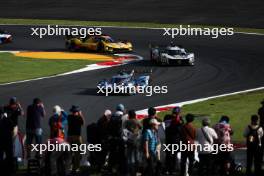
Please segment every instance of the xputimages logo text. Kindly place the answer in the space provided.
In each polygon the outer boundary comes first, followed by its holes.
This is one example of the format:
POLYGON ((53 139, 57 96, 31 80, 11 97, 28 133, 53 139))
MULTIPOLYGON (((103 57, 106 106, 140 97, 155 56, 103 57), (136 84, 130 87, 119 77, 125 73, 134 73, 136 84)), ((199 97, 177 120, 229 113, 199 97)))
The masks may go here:
POLYGON ((220 36, 230 36, 234 35, 234 28, 216 27, 191 27, 191 25, 186 25, 188 26, 182 25, 178 26, 180 27, 170 28, 163 28, 163 36, 168 36, 172 38, 174 38, 177 36, 209 36, 214 39, 218 38, 220 36))
POLYGON ((85 38, 90 35, 102 35, 102 28, 96 27, 65 27, 57 25, 46 25, 48 26, 44 26, 32 27, 30 28, 31 32, 30 36, 36 36, 39 38, 43 38, 46 36, 80 36, 80 38, 85 38))

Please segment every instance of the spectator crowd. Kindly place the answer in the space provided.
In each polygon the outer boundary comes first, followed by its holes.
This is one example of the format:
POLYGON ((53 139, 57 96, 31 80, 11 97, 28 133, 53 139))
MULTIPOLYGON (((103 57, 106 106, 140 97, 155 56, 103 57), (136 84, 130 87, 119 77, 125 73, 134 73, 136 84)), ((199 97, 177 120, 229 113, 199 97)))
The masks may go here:
MULTIPOLYGON (((52 115, 49 119, 48 123, 50 130, 49 141, 53 143, 63 143, 80 145, 84 143, 91 144, 100 144, 102 150, 94 152, 90 152, 88 156, 81 155, 80 151, 48 151, 43 154, 36 152, 32 152, 32 144, 42 144, 47 142, 43 140, 43 124, 42 120, 47 116, 44 104, 39 98, 35 98, 25 112, 16 97, 12 97, 7 105, 0 107, 0 170, 7 175, 15 175, 18 169, 20 163, 26 163, 28 172, 30 173, 30 162, 35 161, 39 162, 39 174, 50 175, 76 175, 82 172, 81 168, 82 164, 87 166, 96 173, 102 173, 110 175, 135 176, 140 174, 144 176, 173 175, 187 176, 198 175, 204 176, 217 175, 237 175, 241 170, 242 166, 237 162, 231 151, 220 151, 213 155, 212 149, 214 144, 221 145, 228 145, 232 144, 232 136, 234 132, 230 124, 230 117, 223 115, 220 119, 218 123, 212 125, 209 117, 202 117, 200 128, 193 124, 196 117, 192 114, 187 114, 182 116, 180 107, 173 108, 171 114, 168 114, 162 119, 157 116, 156 109, 151 106, 148 110, 148 115, 143 120, 138 119, 135 110, 127 110, 123 104, 118 104, 114 112, 107 109, 97 121, 86 126, 86 140, 82 135, 82 129, 85 125, 85 119, 79 106, 73 105, 67 112, 57 105, 53 107, 52 115), (188 150, 172 152, 168 150, 164 150, 164 144, 199 144, 204 147, 209 145, 209 150, 198 150, 192 145, 188 150), (18 126, 18 121, 20 116, 26 116, 26 127, 25 134, 22 134, 18 126)), ((264 102, 263 100, 257 114, 251 116, 251 123, 245 127, 244 134, 247 150, 246 161, 246 176, 254 175, 259 176, 264 174, 262 169, 264 146, 264 102)))

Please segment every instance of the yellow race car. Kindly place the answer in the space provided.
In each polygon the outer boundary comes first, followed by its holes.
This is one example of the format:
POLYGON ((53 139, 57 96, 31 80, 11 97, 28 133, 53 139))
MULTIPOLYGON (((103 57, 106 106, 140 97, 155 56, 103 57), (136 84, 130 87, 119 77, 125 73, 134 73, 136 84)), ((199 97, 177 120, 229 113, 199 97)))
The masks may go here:
POLYGON ((102 35, 98 36, 89 36, 85 38, 82 39, 78 37, 67 37, 66 40, 66 49, 70 50, 68 51, 86 50, 100 52, 114 53, 119 52, 129 52, 133 50, 133 48, 131 42, 123 41, 115 41, 109 36, 105 35, 102 35))

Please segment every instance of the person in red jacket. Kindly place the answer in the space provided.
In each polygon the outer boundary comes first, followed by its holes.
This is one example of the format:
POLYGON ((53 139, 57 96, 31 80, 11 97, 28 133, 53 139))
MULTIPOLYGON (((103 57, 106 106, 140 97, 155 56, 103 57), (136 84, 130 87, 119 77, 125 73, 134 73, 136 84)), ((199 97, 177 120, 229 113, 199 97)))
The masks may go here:
MULTIPOLYGON (((225 145, 228 149, 228 145, 232 144, 231 143, 231 136, 233 133, 233 131, 230 124, 229 123, 229 117, 227 116, 222 116, 220 120, 214 127, 215 130, 218 136, 218 138, 215 142, 220 146, 220 145, 223 146, 225 145)), ((219 153, 217 155, 216 165, 219 165, 220 167, 220 174, 223 175, 228 175, 231 167, 231 163, 230 161, 232 160, 231 153, 230 151, 219 151, 219 153)))
POLYGON ((59 106, 57 104, 53 109, 53 114, 50 118, 49 120, 50 132, 50 139, 57 138, 65 139, 65 134, 66 134, 65 130, 66 130, 68 114, 59 106))
MULTIPOLYGON (((193 114, 187 114, 185 118, 186 118, 186 123, 183 125, 182 130, 182 141, 183 143, 188 145, 190 144, 194 144, 196 136, 196 128, 193 126, 194 116, 193 114)), ((181 176, 187 175, 192 175, 193 165, 194 161, 195 149, 194 147, 190 147, 191 150, 183 151, 181 153, 181 176), (186 166, 187 158, 189 161, 188 170, 186 170, 186 166)))

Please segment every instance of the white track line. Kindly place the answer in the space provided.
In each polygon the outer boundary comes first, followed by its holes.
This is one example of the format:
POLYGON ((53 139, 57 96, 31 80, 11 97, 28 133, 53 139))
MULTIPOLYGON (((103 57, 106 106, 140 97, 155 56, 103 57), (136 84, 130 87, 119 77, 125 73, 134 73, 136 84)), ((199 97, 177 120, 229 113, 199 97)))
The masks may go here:
POLYGON ((13 51, 4 50, 0 51, 0 53, 11 53, 15 54, 20 52, 22 51, 13 51))
MULTIPOLYGON (((264 88, 264 87, 259 87, 257 88, 256 88, 240 91, 229 93, 213 96, 202 98, 197 99, 193 100, 186 101, 182 102, 174 103, 166 105, 163 105, 155 107, 156 109, 170 107, 174 107, 178 106, 181 107, 181 106, 195 103, 204 101, 216 98, 224 97, 232 95, 244 93, 251 92, 259 90, 263 90, 264 88)), ((139 110, 135 113, 137 113, 137 115, 143 116, 147 115, 147 109, 142 109, 144 110, 139 110)), ((160 112, 162 111, 157 111, 160 112)))

